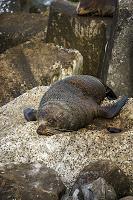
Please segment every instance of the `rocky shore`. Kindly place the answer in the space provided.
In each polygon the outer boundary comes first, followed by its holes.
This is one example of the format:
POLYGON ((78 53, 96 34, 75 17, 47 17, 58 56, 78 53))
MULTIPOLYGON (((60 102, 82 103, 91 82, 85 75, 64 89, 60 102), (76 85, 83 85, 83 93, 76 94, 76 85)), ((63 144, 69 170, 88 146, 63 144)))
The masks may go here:
MULTIPOLYGON (((101 17, 87 16, 81 17, 76 14, 77 3, 71 3, 66 1, 58 0, 52 3, 50 7, 44 7, 41 1, 33 5, 34 2, 29 0, 23 1, 17 0, 15 6, 8 4, 11 12, 13 8, 13 13, 4 13, 0 14, 0 67, 1 67, 0 80, 1 85, 0 98, 0 200, 7 200, 102 200, 133 200, 133 113, 132 60, 132 23, 133 5, 132 1, 122 0, 119 3, 119 10, 112 18, 108 17, 101 17), (77 131, 67 132, 55 131, 52 136, 38 135, 36 131, 38 127, 38 122, 28 122, 24 119, 23 112, 24 109, 30 107, 37 109, 42 96, 48 89, 50 85, 59 80, 75 74, 88 74, 101 78, 104 83, 108 83, 111 88, 115 91, 117 95, 129 95, 128 101, 121 111, 119 115, 113 119, 96 119, 89 125, 77 131), (121 129, 121 133, 110 133, 108 127, 121 129)), ((105 99, 103 105, 110 101, 105 99)))

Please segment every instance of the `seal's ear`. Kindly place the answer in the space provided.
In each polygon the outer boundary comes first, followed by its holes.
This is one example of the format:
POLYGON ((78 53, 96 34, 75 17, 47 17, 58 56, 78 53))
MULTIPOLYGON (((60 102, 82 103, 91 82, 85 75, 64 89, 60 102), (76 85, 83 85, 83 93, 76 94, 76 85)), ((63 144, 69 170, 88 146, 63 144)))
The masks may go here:
POLYGON ((36 121, 37 119, 37 110, 35 110, 31 108, 26 108, 23 112, 24 116, 27 121, 36 121))
POLYGON ((115 93, 114 93, 112 89, 107 86, 105 86, 106 88, 106 96, 109 100, 113 100, 117 99, 117 97, 115 93))

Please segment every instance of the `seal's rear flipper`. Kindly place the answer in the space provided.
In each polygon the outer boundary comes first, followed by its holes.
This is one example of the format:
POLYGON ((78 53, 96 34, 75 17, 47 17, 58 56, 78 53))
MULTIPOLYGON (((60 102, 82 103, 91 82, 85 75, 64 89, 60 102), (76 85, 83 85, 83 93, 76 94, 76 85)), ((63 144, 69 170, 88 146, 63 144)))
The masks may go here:
POLYGON ((37 111, 31 108, 27 108, 23 111, 25 119, 28 121, 36 121, 37 119, 37 111))
POLYGON ((117 99, 117 97, 115 93, 114 93, 112 89, 107 86, 106 87, 106 96, 109 100, 113 100, 117 99))
POLYGON ((99 108, 99 116, 101 117, 108 118, 112 118, 116 116, 118 113, 119 115, 119 113, 121 109, 126 103, 128 101, 128 97, 125 96, 123 97, 115 103, 111 105, 104 106, 99 108))

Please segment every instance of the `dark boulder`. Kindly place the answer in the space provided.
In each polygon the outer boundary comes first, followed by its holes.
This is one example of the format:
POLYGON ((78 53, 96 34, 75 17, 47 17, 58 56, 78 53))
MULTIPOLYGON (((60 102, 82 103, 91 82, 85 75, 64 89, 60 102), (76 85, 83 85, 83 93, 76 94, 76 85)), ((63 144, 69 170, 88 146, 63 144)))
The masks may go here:
POLYGON ((19 200, 19 199, 24 200, 28 199, 29 200, 57 200, 61 197, 65 190, 65 187, 60 178, 55 171, 42 165, 38 163, 39 164, 26 164, 14 165, 11 167, 4 167, 6 168, 0 170, 0 199, 3 200, 10 200, 14 199, 19 200))
POLYGON ((124 172, 113 163, 109 161, 96 161, 98 162, 91 163, 87 166, 81 171, 73 188, 76 188, 84 184, 89 184, 100 177, 104 178, 107 183, 111 185, 114 189, 116 193, 118 198, 120 198, 129 194, 130 193, 131 185, 130 181, 127 176, 123 173, 124 172))

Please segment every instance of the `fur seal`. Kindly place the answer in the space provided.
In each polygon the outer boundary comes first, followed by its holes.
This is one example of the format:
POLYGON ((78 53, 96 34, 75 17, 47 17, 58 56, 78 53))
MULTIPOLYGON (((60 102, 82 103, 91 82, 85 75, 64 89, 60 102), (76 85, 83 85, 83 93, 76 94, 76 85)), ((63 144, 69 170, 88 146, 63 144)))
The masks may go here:
POLYGON ((80 1, 77 7, 77 14, 79 15, 83 15, 90 14, 96 16, 113 16, 114 11, 115 12, 117 5, 117 0, 80 0, 80 1))
POLYGON ((24 115, 27 121, 31 121, 38 120, 39 124, 37 131, 38 134, 45 134, 46 127, 53 127, 55 131, 55 129, 65 131, 70 131, 77 130, 89 124, 93 119, 97 117, 112 118, 116 116, 127 101, 128 99, 127 97, 123 97, 115 103, 108 105, 104 106, 100 106, 101 101, 106 97, 110 99, 116 99, 116 96, 111 89, 106 86, 98 79, 92 76, 86 75, 74 75, 76 76, 71 76, 59 81, 52 85, 49 89, 43 96, 40 102, 39 107, 37 111, 33 109, 29 108, 24 110, 24 115))

